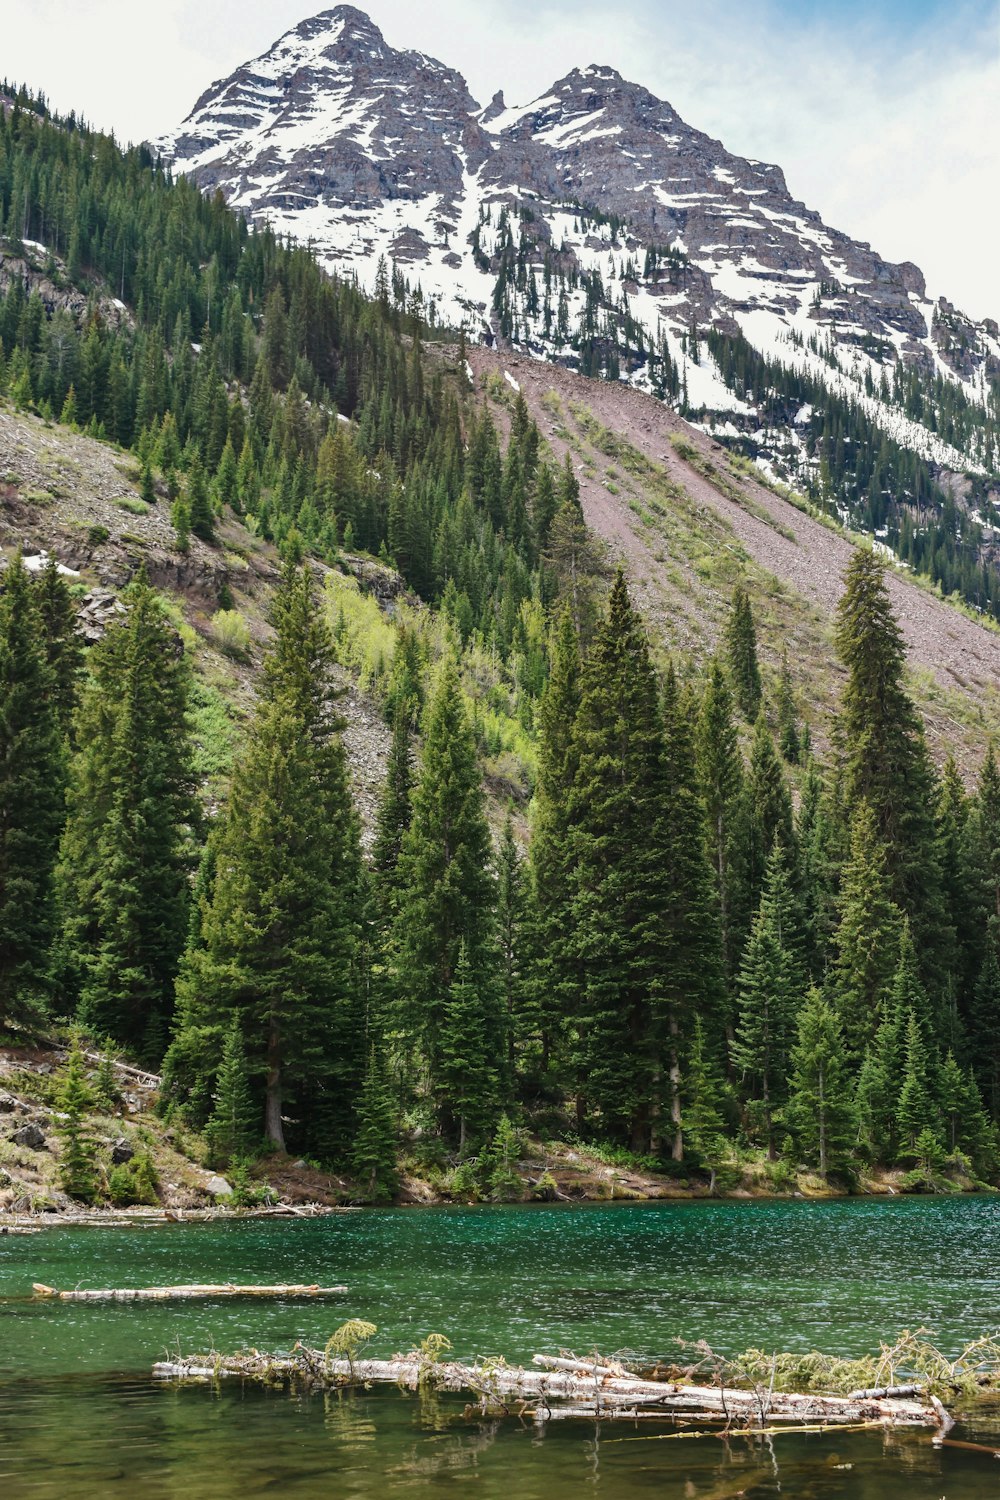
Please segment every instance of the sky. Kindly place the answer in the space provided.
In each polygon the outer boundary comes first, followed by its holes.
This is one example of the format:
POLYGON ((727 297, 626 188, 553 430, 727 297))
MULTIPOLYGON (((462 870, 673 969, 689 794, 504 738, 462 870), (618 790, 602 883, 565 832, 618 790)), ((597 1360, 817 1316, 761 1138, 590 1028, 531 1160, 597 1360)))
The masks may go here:
MULTIPOLYGON (((1000 318, 997 247, 1000 242, 1000 0, 697 0, 630 0, 627 5, 587 0, 359 0, 394 46, 417 48, 459 69, 483 104, 501 87, 509 104, 528 102, 576 65, 607 63, 669 101, 689 124, 716 137, 737 154, 780 163, 792 192, 837 228, 868 242, 888 260, 913 260, 925 271, 931 295, 944 295, 973 316, 1000 318)), ((329 0, 65 0, 0 0, 3 74, 44 92, 55 109, 75 109, 124 140, 153 137, 178 123, 209 84, 269 47, 279 35, 329 0)))

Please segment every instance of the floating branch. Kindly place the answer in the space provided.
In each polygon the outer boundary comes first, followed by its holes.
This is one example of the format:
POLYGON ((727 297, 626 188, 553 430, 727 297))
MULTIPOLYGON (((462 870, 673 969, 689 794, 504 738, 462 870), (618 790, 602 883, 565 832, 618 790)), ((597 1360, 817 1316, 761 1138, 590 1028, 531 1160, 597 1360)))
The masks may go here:
POLYGON ((539 1371, 509 1366, 501 1361, 471 1365, 431 1360, 417 1351, 388 1360, 333 1358, 297 1343, 290 1356, 274 1357, 252 1351, 230 1356, 196 1356, 155 1364, 152 1373, 159 1378, 213 1381, 225 1376, 269 1384, 282 1383, 317 1388, 385 1384, 414 1390, 428 1383, 441 1390, 470 1392, 476 1399, 479 1411, 494 1415, 532 1416, 540 1422, 559 1415, 631 1419, 693 1417, 744 1427, 868 1424, 938 1428, 942 1418, 932 1405, 901 1397, 854 1397, 779 1392, 758 1386, 752 1389, 689 1385, 631 1375, 615 1362, 535 1356, 539 1371))
POLYGON ((315 1284, 308 1285, 298 1284, 276 1285, 199 1284, 140 1288, 84 1289, 60 1290, 41 1283, 33 1283, 35 1296, 69 1302, 102 1301, 159 1301, 230 1298, 323 1298, 343 1294, 348 1290, 346 1286, 322 1287, 315 1284))

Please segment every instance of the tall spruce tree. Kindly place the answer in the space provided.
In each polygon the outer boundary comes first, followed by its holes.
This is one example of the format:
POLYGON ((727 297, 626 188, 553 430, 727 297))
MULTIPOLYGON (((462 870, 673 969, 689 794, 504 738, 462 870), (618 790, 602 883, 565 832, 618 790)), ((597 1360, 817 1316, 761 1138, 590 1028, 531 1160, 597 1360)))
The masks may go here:
POLYGON ((848 675, 842 701, 839 730, 844 748, 847 802, 853 811, 862 800, 869 806, 877 836, 883 843, 892 899, 910 918, 924 976, 940 983, 949 940, 942 898, 940 864, 934 824, 936 789, 921 722, 904 685, 905 645, 891 606, 883 565, 870 549, 857 548, 847 569, 845 592, 838 606, 836 645, 848 675))
POLYGON ((732 698, 719 660, 712 660, 698 720, 696 741, 698 777, 706 811, 708 855, 714 878, 719 920, 720 936, 726 976, 730 983, 734 980, 745 943, 750 917, 746 879, 746 803, 743 795, 744 773, 732 711, 732 698))
POLYGON ((798 764, 802 747, 793 687, 787 652, 783 650, 782 654, 776 702, 779 747, 782 757, 790 764, 798 764))
POLYGON ((238 1017, 233 1016, 224 1038, 220 1065, 216 1078, 213 1108, 206 1126, 205 1134, 217 1165, 225 1166, 250 1154, 260 1141, 259 1113, 255 1108, 249 1084, 246 1053, 238 1017))
POLYGON ((940 1121, 931 1082, 932 1072, 931 1050, 918 1017, 911 1010, 906 1018, 905 1031, 903 1080, 897 1105, 897 1120, 901 1152, 917 1153, 918 1138, 927 1130, 939 1134, 940 1121))
POLYGON ((897 1107, 904 1079, 905 1061, 905 1028, 906 1014, 890 1003, 884 1010, 873 1040, 865 1052, 857 1079, 856 1094, 860 1147, 871 1160, 890 1165, 896 1160, 898 1152, 897 1107))
POLYGON ((730 613, 725 630, 725 641, 729 674, 735 699, 745 718, 752 723, 756 719, 762 702, 762 686, 757 653, 756 632, 749 595, 745 585, 740 582, 734 590, 730 613))
POLYGON ((354 1135, 354 1113, 365 1065, 364 1021, 358 967, 359 930, 363 900, 358 822, 351 801, 331 671, 334 654, 328 628, 313 599, 308 573, 287 566, 272 609, 276 635, 265 662, 261 692, 245 750, 234 771, 229 803, 215 842, 215 879, 202 920, 201 946, 189 950, 178 986, 179 1024, 171 1059, 173 1076, 198 1098, 205 1074, 215 1070, 221 1039, 235 1017, 242 1031, 265 1139, 284 1150, 286 1114, 295 1119, 294 1144, 329 1158, 345 1157, 354 1135))
POLYGON ((498 982, 500 1003, 508 1038, 508 1074, 513 1079, 516 1043, 534 1017, 526 1013, 527 981, 527 955, 528 893, 523 859, 515 837, 512 817, 509 812, 504 823, 497 859, 497 942, 499 958, 498 982))
POLYGON ((60 574, 54 560, 50 559, 39 575, 36 588, 47 658, 54 675, 54 702, 63 736, 69 738, 79 687, 79 677, 83 656, 82 643, 77 624, 76 610, 65 577, 60 574))
POLYGON ((7 568, 0 597, 0 1025, 36 1023, 50 988, 50 948, 56 928, 53 876, 64 812, 66 774, 59 680, 52 663, 39 591, 16 556, 7 568))
MULTIPOLYGON (((399 868, 401 891, 393 944, 397 988, 403 1003, 402 1023, 436 1097, 443 1061, 445 1012, 456 976, 460 952, 464 952, 469 987, 480 1000, 493 982, 496 889, 482 783, 474 741, 454 656, 444 659, 426 714, 419 774, 413 797, 413 816, 403 841, 399 868)), ((492 1057, 504 1043, 497 1024, 488 1043, 492 1057)))
POLYGON ((364 1186, 369 1201, 376 1203, 390 1200, 398 1187, 397 1162, 397 1133, 394 1102, 384 1062, 373 1042, 370 1048, 357 1112, 358 1126, 351 1159, 352 1167, 364 1186))
POLYGON ((807 1161, 816 1166, 822 1178, 848 1167, 857 1136, 857 1115, 846 1065, 840 1024, 836 1012, 818 988, 812 987, 798 1016, 797 1037, 790 1054, 791 1072, 788 1103, 784 1117, 807 1161))
POLYGON ((85 1202, 93 1202, 97 1191, 97 1147, 88 1125, 87 1117, 94 1103, 91 1091, 87 1083, 84 1061, 78 1037, 74 1036, 67 1058, 66 1069, 60 1080, 56 1097, 61 1116, 58 1129, 61 1140, 59 1175, 63 1190, 72 1197, 85 1202))
POLYGON ((435 1091, 440 1120, 456 1132, 459 1155, 464 1155, 470 1139, 482 1143, 490 1136, 499 1114, 503 1092, 502 1077, 506 1059, 497 1053, 498 1030, 495 999, 491 991, 493 975, 474 972, 464 941, 461 942, 453 977, 441 1012, 440 1031, 436 1048, 435 1091))
POLYGON ((974 989, 969 1024, 969 1038, 973 1069, 993 1120, 1000 1120, 1000 965, 997 954, 997 923, 994 919, 990 925, 985 957, 974 989))
POLYGON ((752 1106, 749 1115, 759 1115, 760 1129, 772 1158, 776 1155, 776 1114, 786 1096, 790 1049, 794 1039, 796 1017, 803 1001, 805 987, 795 920, 795 905, 786 865, 786 854, 777 841, 767 865, 765 884, 743 958, 739 978, 739 1017, 731 1053, 734 1066, 743 1075, 752 1106))
POLYGON ((683 1126, 686 1147, 698 1162, 708 1167, 711 1173, 710 1191, 714 1191, 716 1171, 726 1151, 725 1124, 722 1110, 725 1088, 717 1062, 710 1053, 701 1016, 696 1016, 693 1024, 684 1075, 683 1126))
POLYGON ((662 701, 664 772, 669 811, 666 827, 665 853, 670 877, 663 917, 666 945, 665 969, 653 1019, 665 1036, 666 1060, 671 1085, 669 1102, 675 1160, 683 1153, 680 1065, 695 1015, 704 1019, 716 1035, 722 1035, 730 1022, 724 978, 721 939, 711 871, 707 858, 705 807, 699 794, 694 739, 696 706, 692 693, 679 689, 672 663, 667 672, 662 701))
POLYGON ((834 940, 833 987, 848 1053, 859 1063, 885 1009, 898 961, 902 915, 892 899, 885 847, 878 830, 874 812, 864 800, 858 806, 852 823, 850 857, 843 872, 839 904, 839 922, 834 940))
POLYGON ((607 616, 599 628, 585 666, 575 737, 577 770, 571 797, 572 848, 578 870, 572 927, 582 974, 578 1058, 588 1101, 600 1114, 601 1128, 611 1138, 645 1151, 665 1101, 669 1112, 680 1079, 665 1077, 669 1023, 674 1012, 665 985, 672 950, 665 915, 671 902, 668 823, 670 808, 659 697, 643 626, 630 601, 623 573, 619 571, 612 590, 607 616))
POLYGON ((77 750, 72 767, 68 818, 61 848, 60 882, 64 915, 64 945, 72 963, 71 980, 78 990, 80 1018, 91 1028, 156 1063, 163 1056, 173 1004, 174 983, 187 934, 192 835, 198 823, 188 716, 189 669, 162 605, 142 573, 125 593, 126 614, 92 650, 75 727, 77 750))
POLYGON ((745 816, 747 892, 752 911, 756 910, 763 887, 768 860, 776 841, 790 862, 793 854, 794 838, 792 803, 785 775, 762 709, 756 719, 751 747, 749 771, 745 782, 746 810, 745 816))
POLYGON ((579 644, 570 608, 562 607, 553 629, 549 678, 538 709, 538 763, 530 856, 531 882, 531 945, 533 959, 529 983, 541 1046, 541 1068, 546 1071, 554 1055, 559 1060, 568 1031, 576 1018, 582 986, 582 970, 573 937, 573 906, 576 888, 576 871, 571 839, 571 795, 576 775, 577 753, 574 731, 581 693, 579 644))
POLYGON ((399 890, 399 863, 404 837, 411 821, 413 774, 409 706, 401 702, 395 713, 385 781, 376 816, 375 836, 372 848, 372 863, 377 876, 376 891, 380 907, 385 915, 392 916, 399 890))

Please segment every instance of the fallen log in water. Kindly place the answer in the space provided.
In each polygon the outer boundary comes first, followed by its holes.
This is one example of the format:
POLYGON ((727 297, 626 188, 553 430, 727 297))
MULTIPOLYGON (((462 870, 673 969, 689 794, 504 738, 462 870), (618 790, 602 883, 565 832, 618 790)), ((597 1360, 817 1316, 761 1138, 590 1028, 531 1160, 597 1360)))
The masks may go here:
POLYGON ((155 1364, 153 1376, 168 1379, 216 1380, 224 1375, 269 1384, 286 1383, 325 1388, 352 1385, 386 1384, 414 1390, 426 1384, 440 1390, 471 1392, 483 1413, 533 1416, 541 1422, 555 1415, 618 1418, 695 1416, 740 1426, 873 1424, 938 1428, 940 1419, 932 1405, 899 1397, 851 1397, 688 1385, 636 1377, 613 1364, 538 1357, 536 1363, 570 1365, 569 1369, 526 1370, 499 1362, 467 1366, 457 1362, 431 1362, 417 1353, 388 1360, 332 1358, 298 1344, 289 1356, 273 1357, 254 1351, 232 1356, 196 1356, 155 1364))
POLYGON ((154 1301, 235 1298, 323 1298, 346 1293, 347 1286, 322 1287, 318 1285, 287 1284, 282 1285, 199 1284, 137 1288, 78 1289, 60 1290, 41 1283, 33 1283, 33 1290, 36 1296, 70 1302, 101 1301, 154 1301))

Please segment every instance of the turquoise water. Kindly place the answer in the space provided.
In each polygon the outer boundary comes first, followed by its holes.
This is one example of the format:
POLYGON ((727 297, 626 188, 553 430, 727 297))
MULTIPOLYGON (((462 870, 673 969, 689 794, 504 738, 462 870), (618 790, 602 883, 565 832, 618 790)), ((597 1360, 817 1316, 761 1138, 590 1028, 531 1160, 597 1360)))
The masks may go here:
MULTIPOLYGON (((649 1358, 676 1353, 678 1338, 706 1338, 721 1351, 756 1346, 862 1353, 905 1327, 930 1326, 948 1348, 1000 1324, 1000 1199, 966 1198, 818 1203, 794 1202, 372 1211, 292 1223, 269 1220, 149 1228, 63 1230, 0 1240, 0 1496, 95 1496, 131 1490, 134 1496, 465 1494, 561 1498, 587 1487, 603 1496, 784 1494, 961 1499, 1000 1492, 1000 1462, 963 1449, 934 1450, 923 1434, 884 1441, 880 1434, 781 1436, 769 1448, 742 1440, 685 1440, 627 1427, 570 1422, 547 1429, 467 1422, 459 1399, 427 1404, 393 1392, 306 1399, 226 1385, 222 1390, 161 1388, 148 1378, 150 1365, 165 1354, 251 1346, 281 1351, 299 1338, 319 1343, 349 1315, 378 1324, 373 1353, 407 1349, 432 1330, 449 1335, 460 1357, 498 1353, 521 1362, 546 1349, 629 1351, 649 1358), (347 1283, 349 1293, 331 1304, 225 1302, 164 1305, 57 1304, 30 1300, 35 1279, 58 1286, 135 1285, 187 1280, 347 1283)), ((1000 1444, 1000 1421, 982 1415, 962 1439, 1000 1444)))

